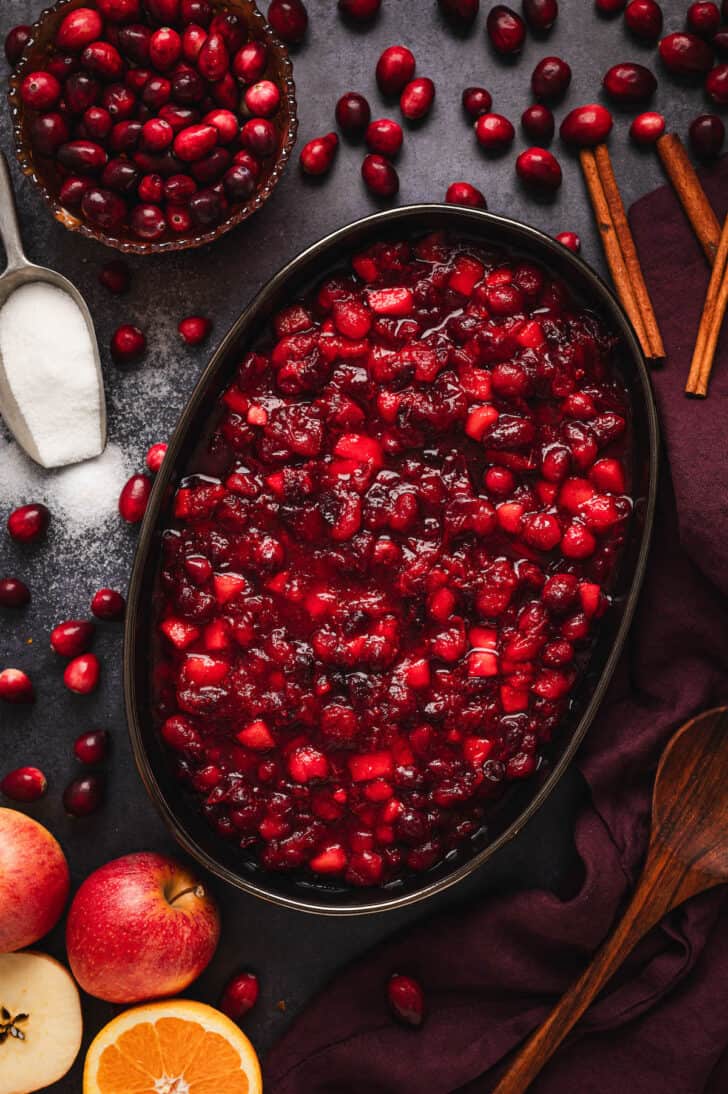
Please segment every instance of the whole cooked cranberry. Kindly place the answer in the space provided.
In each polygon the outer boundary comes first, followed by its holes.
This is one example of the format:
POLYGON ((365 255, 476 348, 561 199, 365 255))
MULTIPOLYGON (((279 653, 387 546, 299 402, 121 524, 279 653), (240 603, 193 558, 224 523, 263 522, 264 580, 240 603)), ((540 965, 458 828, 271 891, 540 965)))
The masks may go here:
POLYGON ((55 44, 59 49, 75 52, 80 51, 86 46, 100 37, 103 27, 103 20, 98 10, 88 7, 79 7, 67 14, 62 20, 56 33, 55 44))
POLYGON ((372 121, 367 129, 365 137, 366 143, 370 151, 393 159, 401 149, 403 141, 403 134, 401 126, 395 121, 385 118, 372 121))
POLYGON ((117 328, 112 336, 111 343, 111 353, 116 362, 122 364, 128 364, 139 360, 143 355, 146 349, 146 338, 143 332, 137 327, 130 324, 124 324, 117 328))
POLYGON ((190 345, 198 345, 208 337, 212 328, 212 323, 208 318, 200 316, 190 316, 181 320, 178 326, 178 331, 183 340, 190 345))
POLYGON ((435 86, 432 80, 428 78, 418 78, 409 82, 402 91, 400 99, 400 108, 404 117, 410 120, 418 120, 424 117, 429 113, 435 98, 435 86))
POLYGON ((728 64, 720 64, 711 69, 706 78, 705 85, 705 90, 711 100, 719 106, 725 106, 728 102, 728 64))
POLYGON ((92 622, 85 620, 69 620, 57 625, 50 633, 50 643, 52 650, 62 656, 72 658, 87 651, 94 637, 95 627, 92 622))
POLYGON ((74 755, 83 765, 94 766, 103 762, 107 758, 109 747, 109 733, 104 730, 92 730, 81 734, 76 738, 73 748, 74 755))
POLYGON ((564 231, 556 235, 555 239, 568 249, 575 253, 579 253, 581 249, 581 244, 580 237, 575 233, 571 231, 564 231))
POLYGON ((46 506, 40 503, 30 503, 11 511, 7 521, 7 526, 10 536, 18 542, 27 543, 35 542, 45 534, 50 520, 50 512, 46 506))
POLYGON ((452 182, 447 190, 445 199, 448 204, 460 205, 483 209, 487 209, 487 203, 485 197, 480 190, 466 182, 452 182))
POLYGON ((90 187, 83 195, 81 202, 81 210, 85 219, 94 226, 106 232, 115 230, 122 224, 127 214, 127 207, 125 202, 119 194, 107 189, 96 187, 90 187))
POLYGON ((67 814, 79 818, 91 815, 98 810, 103 803, 105 790, 105 783, 103 777, 98 774, 85 775, 71 781, 65 789, 62 798, 64 808, 67 814))
POLYGON ((83 119, 83 123, 87 136, 94 141, 104 141, 110 133, 114 123, 111 115, 105 107, 97 106, 91 106, 84 112, 83 119))
POLYGON ((523 10, 526 21, 531 30, 542 32, 549 31, 555 23, 558 16, 558 0, 523 0, 523 10))
POLYGON ((137 189, 137 196, 141 202, 146 203, 157 204, 162 201, 164 194, 164 181, 161 175, 153 173, 142 176, 139 181, 137 189))
POLYGON ((141 15, 141 0, 96 0, 97 7, 103 18, 113 23, 123 23, 138 19, 141 15))
POLYGON ((396 195, 399 189, 399 178, 395 169, 389 161, 380 155, 370 154, 365 157, 361 169, 362 177, 369 191, 378 198, 388 199, 396 195))
POLYGON ((78 176, 67 175, 61 184, 59 192, 59 200, 62 206, 73 209, 80 209, 84 195, 90 189, 92 184, 89 179, 85 179, 78 176))
POLYGON ((32 29, 30 25, 23 24, 12 27, 5 37, 4 46, 6 58, 8 62, 11 66, 15 66, 22 56, 25 46, 32 36, 32 29))
POLYGON ((227 198, 234 203, 245 202, 254 194, 256 186, 256 178, 247 167, 240 165, 234 165, 224 172, 223 184, 227 198))
POLYGON ((414 76, 416 64, 415 57, 409 49, 402 45, 393 45, 384 50, 377 63, 376 70, 376 79, 379 87, 383 94, 389 96, 398 96, 414 76))
POLYGON ((344 134, 350 137, 356 137, 362 135, 366 129, 371 117, 371 112, 368 102, 364 96, 355 92, 346 92, 337 102, 335 113, 337 124, 344 134))
POLYGON ((338 0, 338 7, 340 12, 346 17, 357 22, 365 22, 374 18, 379 12, 381 5, 381 0, 338 0))
POLYGON ((26 766, 13 770, 6 774, 0 782, 0 792, 12 800, 27 803, 35 802, 45 795, 47 788, 47 779, 41 770, 35 767, 26 766))
POLYGON ((546 106, 542 104, 535 104, 526 108, 521 117, 521 123, 524 130, 529 139, 540 144, 547 144, 552 140, 555 129, 555 123, 552 111, 546 106))
POLYGON ((284 42, 294 44, 301 42, 305 35, 308 23, 308 15, 302 0, 272 0, 268 12, 268 21, 275 32, 284 42))
POLYGON ((134 474, 125 484, 120 494, 118 506, 121 517, 128 523, 139 523, 144 516, 151 491, 152 485, 151 479, 146 474, 134 474))
POLYGON ((701 38, 696 35, 685 32, 678 32, 666 36, 660 41, 659 48, 660 55, 665 65, 671 73, 681 76, 690 76, 701 75, 709 71, 713 62, 713 54, 709 45, 701 38))
POLYGON ((91 611, 98 618, 107 621, 115 621, 123 618, 125 611, 125 599, 118 591, 108 588, 100 588, 94 595, 91 602, 91 611))
POLYGON ((123 195, 129 195, 135 191, 139 178, 139 173, 136 167, 126 159, 116 158, 109 161, 105 167, 101 177, 102 186, 123 195))
POLYGON ((270 157, 276 150, 278 143, 277 133, 274 125, 270 120, 261 118, 253 118, 243 125, 240 135, 241 144, 254 155, 260 158, 270 157))
POLYGON ((88 694, 97 688, 100 672, 100 664, 98 658, 93 653, 84 653, 71 660, 65 668, 63 677, 65 686, 70 690, 78 694, 88 694))
POLYGON ((29 603, 31 598, 30 591, 25 583, 16 578, 9 577, 0 579, 0 607, 11 608, 19 608, 23 607, 29 603))
POLYGON ((170 99, 172 91, 172 85, 170 80, 162 76, 154 76, 148 80, 142 92, 142 101, 151 111, 159 111, 170 99))
POLYGON ((34 701, 35 695, 32 683, 28 675, 20 669, 9 668, 0 671, 0 700, 15 704, 30 703, 34 701))
POLYGON ((498 4, 491 9, 488 15, 486 23, 486 30, 492 46, 501 55, 513 55, 520 52, 524 42, 526 33, 526 27, 522 18, 510 8, 505 5, 498 4))
POLYGON ((699 0, 690 5, 687 12, 686 21, 686 26, 689 31, 710 39, 720 27, 720 12, 716 3, 699 0))
POLYGON ((446 17, 455 23, 465 26, 471 25, 477 16, 479 9, 479 0, 438 0, 439 5, 441 10, 446 17))
POLYGON ((149 52, 152 32, 148 27, 141 24, 132 24, 134 25, 121 27, 118 36, 118 42, 121 52, 131 61, 140 65, 145 65, 149 60, 149 52))
POLYGON ((646 42, 656 42, 662 32, 663 16, 661 8, 657 0, 631 0, 626 8, 624 17, 626 26, 640 40, 646 42))
POLYGON ((539 61, 534 70, 531 79, 531 84, 534 95, 537 99, 548 101, 555 101, 561 98, 566 92, 571 81, 572 75, 571 69, 567 62, 556 56, 548 56, 539 61))
POLYGON ((204 27, 208 26, 212 18, 213 10, 209 0, 182 0, 180 13, 183 24, 193 23, 204 27))
POLYGON ((245 44, 235 55, 232 65, 233 74, 245 84, 254 83, 262 77, 265 71, 267 63, 267 50, 265 44, 259 41, 252 41, 245 44))
POLYGON ((666 123, 663 115, 656 112, 644 112, 633 119, 630 128, 630 137, 637 145, 647 145, 655 143, 665 131, 666 123))
POLYGON ((194 223, 197 227, 206 230, 216 227, 223 218, 224 208, 220 195, 210 188, 198 192, 190 199, 188 208, 194 223))
POLYGON ((49 110, 56 105, 61 95, 61 84, 55 76, 45 71, 37 71, 29 74, 22 80, 19 91, 22 102, 31 109, 40 111, 49 110))
POLYGON ((251 114, 262 117, 270 117, 276 113, 280 104, 280 92, 276 84, 269 80, 261 80, 248 87, 244 95, 244 104, 251 114))
POLYGON ((521 152, 516 162, 516 168, 518 176, 525 185, 532 189, 549 192, 555 192, 562 184, 562 173, 560 165, 552 153, 545 149, 534 147, 521 152))
POLYGON ((132 153, 137 147, 141 136, 142 124, 137 121, 124 121, 116 123, 113 127, 109 136, 109 145, 112 150, 118 153, 132 153))
POLYGON ((600 14, 608 15, 612 15, 616 14, 624 9, 626 0, 594 0, 595 7, 600 14))
POLYGON ((69 134, 68 128, 65 118, 59 113, 52 112, 39 115, 32 120, 29 129, 31 141, 35 150, 41 155, 52 156, 59 146, 68 140, 69 134))
POLYGON ((463 108, 470 118, 475 120, 482 115, 490 112, 492 105, 492 96, 485 88, 474 86, 463 89, 462 98, 462 102, 463 108))
POLYGON ((508 119, 499 114, 489 113, 479 117, 475 124, 475 133, 479 144, 489 151, 502 151, 509 148, 515 136, 514 127, 508 119))
POLYGON ((105 80, 112 81, 119 80, 124 70, 124 63, 118 50, 109 41, 94 41, 85 47, 81 56, 82 63, 85 69, 105 80))
POLYGON ((224 990, 220 1000, 220 1008, 228 1017, 237 1022, 252 1009, 258 999, 259 991, 259 984, 257 976, 252 973, 246 972, 237 975, 230 980, 224 990))
POLYGON ((706 114, 696 117, 691 123, 689 129, 689 139, 692 150, 697 158, 706 162, 716 158, 721 151, 725 138, 725 127, 721 118, 713 114, 706 114))
POLYGON ((332 132, 324 136, 313 138, 302 149, 300 155, 300 167, 307 174, 317 176, 323 175, 331 169, 339 143, 337 134, 332 132))
MULTIPOLYGON (((145 462, 148 469, 155 474, 159 471, 161 467, 169 445, 164 442, 159 442, 149 447, 145 457, 145 462)), ((199 317, 192 317, 193 321, 208 325, 206 331, 198 341, 205 337, 211 327, 210 321, 199 317)), ((183 320, 180 324, 180 329, 183 323, 189 323, 191 320, 183 320)))
POLYGON ((586 104, 572 110, 563 120, 560 127, 560 135, 565 142, 579 147, 592 147, 603 142, 611 130, 613 122, 612 115, 606 108, 599 104, 586 104))
POLYGON ((657 87, 657 82, 652 72, 644 66, 633 62, 625 62, 614 65, 608 70, 603 78, 602 84, 608 96, 618 103, 630 104, 644 101, 653 95, 657 87))
POLYGON ((398 974, 393 974, 387 985, 387 993, 390 1006, 396 1018, 407 1025, 415 1027, 421 1026, 424 1020, 425 1012, 425 1000, 423 991, 419 982, 412 977, 398 974))

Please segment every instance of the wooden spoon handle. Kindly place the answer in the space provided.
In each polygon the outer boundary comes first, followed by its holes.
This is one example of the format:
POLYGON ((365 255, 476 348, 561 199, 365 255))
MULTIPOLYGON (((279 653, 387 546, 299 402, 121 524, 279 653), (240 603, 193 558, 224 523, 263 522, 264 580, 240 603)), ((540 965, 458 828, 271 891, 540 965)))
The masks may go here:
POLYGON ((664 850, 652 847, 639 884, 621 920, 613 933, 596 953, 586 970, 561 999, 544 1023, 526 1042, 507 1071, 494 1089, 493 1094, 523 1094, 554 1053, 562 1041, 637 943, 671 908, 697 890, 685 891, 686 867, 664 850))

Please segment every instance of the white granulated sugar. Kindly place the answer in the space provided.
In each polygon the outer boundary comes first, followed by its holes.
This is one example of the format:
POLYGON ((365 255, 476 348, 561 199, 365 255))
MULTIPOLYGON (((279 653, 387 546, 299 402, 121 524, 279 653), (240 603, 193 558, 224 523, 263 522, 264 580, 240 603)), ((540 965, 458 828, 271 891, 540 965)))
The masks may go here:
POLYGON ((59 467, 97 456, 102 447, 101 429, 103 394, 100 390, 93 345, 83 314, 71 296, 55 286, 42 282, 32 282, 13 291, 0 311, 0 354, 7 384, 17 406, 17 411, 8 399, 3 409, 9 425, 23 445, 43 467, 59 467))

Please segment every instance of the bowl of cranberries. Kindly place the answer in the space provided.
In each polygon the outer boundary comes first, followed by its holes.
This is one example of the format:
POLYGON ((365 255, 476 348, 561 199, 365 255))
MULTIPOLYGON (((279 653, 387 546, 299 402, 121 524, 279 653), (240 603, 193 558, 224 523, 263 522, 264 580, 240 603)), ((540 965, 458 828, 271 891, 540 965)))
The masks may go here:
POLYGON ((377 911, 421 899, 471 873, 531 816, 566 767, 599 705, 626 636, 643 573, 656 495, 657 419, 644 361, 622 309, 594 272, 565 248, 531 228, 477 210, 434 204, 378 213, 336 232, 295 259, 268 284, 235 324, 202 376, 173 437, 147 509, 130 588, 125 645, 126 698, 135 760, 151 796, 186 849, 228 881, 272 901, 312 911, 348 914, 377 911))
POLYGON ((40 16, 10 82, 10 101, 14 119, 17 154, 23 171, 37 184, 55 216, 64 226, 123 251, 143 254, 179 250, 211 242, 255 212, 268 199, 292 153, 297 125, 292 65, 285 49, 251 0, 62 0, 40 16))

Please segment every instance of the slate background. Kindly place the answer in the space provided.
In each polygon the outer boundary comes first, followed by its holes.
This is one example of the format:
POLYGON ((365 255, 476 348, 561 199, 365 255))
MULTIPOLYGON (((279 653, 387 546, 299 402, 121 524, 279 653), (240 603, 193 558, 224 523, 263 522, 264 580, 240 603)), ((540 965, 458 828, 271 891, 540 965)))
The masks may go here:
MULTIPOLYGON (((609 65, 629 58, 660 68, 656 52, 629 39, 618 20, 601 20, 588 0, 561 0, 557 28, 545 39, 530 38, 517 64, 504 63, 490 52, 484 33, 486 2, 471 33, 457 34, 441 20, 434 0, 384 0, 380 18, 365 30, 348 27, 338 16, 335 0, 308 0, 310 23, 306 42, 293 53, 300 119, 299 144, 334 127, 334 104, 342 92, 354 88, 369 96, 374 117, 398 113, 378 95, 374 78, 375 61, 384 47, 400 40, 415 50, 419 74, 435 78, 438 99, 430 119, 408 131, 398 165, 401 187, 398 202, 442 200, 449 181, 466 178, 485 192, 490 210, 527 221, 551 234, 570 228, 581 235, 584 257, 603 273, 603 260, 576 161, 554 142, 564 170, 564 185, 553 203, 536 203, 519 188, 514 170, 515 155, 526 145, 519 132, 513 151, 493 160, 481 154, 460 109, 462 87, 482 83, 494 94, 494 109, 516 121, 529 101, 529 75, 539 58, 555 52, 569 60, 575 77, 556 121, 572 106, 597 98, 601 77, 609 65)), ((258 288, 284 263, 320 236, 377 208, 359 178, 362 149, 343 142, 333 174, 322 183, 303 179, 293 164, 264 210, 212 247, 172 256, 128 260, 135 276, 128 296, 112 298, 97 282, 98 268, 114 254, 53 222, 37 194, 12 163, 23 236, 29 258, 67 274, 85 294, 97 327, 107 389, 110 440, 120 446, 131 469, 141 469, 147 444, 167 437, 212 349, 258 288), (150 351, 139 369, 123 371, 112 364, 107 348, 112 330, 121 322, 135 322, 147 331, 150 351), (190 312, 210 315, 216 324, 209 344, 194 350, 180 345, 175 323, 190 312)), ((93 590, 101 584, 125 588, 134 551, 136 532, 116 519, 78 535, 56 519, 45 544, 22 550, 5 536, 0 537, 0 572, 21 575, 33 589, 33 602, 23 613, 0 612, 0 664, 26 668, 35 682, 38 699, 33 707, 0 710, 0 772, 23 763, 39 764, 49 776, 49 795, 30 811, 57 835, 68 854, 75 888, 90 871, 115 856, 144 848, 174 853, 176 846, 148 801, 129 754, 120 685, 121 627, 102 625, 96 646, 104 664, 102 685, 96 695, 82 699, 64 690, 59 661, 47 646, 47 631, 61 619, 85 614, 93 590), (74 768, 70 745, 78 733, 92 725, 108 727, 114 740, 107 805, 97 816, 79 822, 64 816, 59 797, 74 768)), ((584 790, 579 773, 573 767, 533 822, 475 878, 426 905, 372 918, 330 920, 274 908, 209 879, 223 909, 223 939, 215 960, 189 994, 214 1004, 227 978, 238 968, 252 968, 261 975, 261 1000, 243 1026, 261 1052, 271 1045, 310 997, 339 967, 380 939, 435 909, 469 897, 481 899, 504 887, 544 886, 560 890, 573 883, 577 869, 571 837, 572 820, 584 790)), ((610 146, 627 205, 663 180, 655 156, 628 145, 628 116, 618 117, 610 146)), ((684 137, 691 117, 708 109, 701 91, 662 79, 653 104, 684 137)), ((38 17, 40 0, 1 0, 0 32, 38 17)), ((84 1046, 115 1011, 111 1006, 86 998, 84 1046)), ((32 486, 25 482, 26 496, 11 497, 7 465, 0 460, 0 493, 5 509, 32 500, 32 486)), ((681 28, 688 0, 665 0, 665 32, 681 28)), ((63 1094, 79 1091, 83 1051, 72 1073, 51 1089, 63 1094)), ((12 157, 12 137, 7 105, 0 105, 0 145, 12 157)), ((43 945, 63 958, 62 924, 43 945)), ((39 490, 54 491, 33 471, 39 490)))

